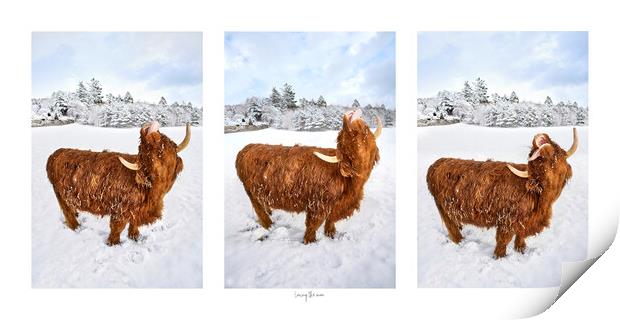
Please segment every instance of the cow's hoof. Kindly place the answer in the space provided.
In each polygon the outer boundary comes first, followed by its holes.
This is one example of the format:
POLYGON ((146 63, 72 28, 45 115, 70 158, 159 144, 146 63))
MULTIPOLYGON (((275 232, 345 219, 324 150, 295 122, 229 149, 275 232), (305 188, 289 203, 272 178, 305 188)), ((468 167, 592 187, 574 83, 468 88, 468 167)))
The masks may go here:
POLYGON ((506 256, 506 253, 505 252, 501 253, 496 253, 498 252, 494 253, 493 258, 497 260, 506 256))
POLYGON ((306 244, 304 245, 310 244, 316 241, 316 238, 314 237, 304 237, 303 243, 306 244))
POLYGON ((114 240, 108 239, 106 243, 109 246, 114 246, 120 244, 120 240, 116 239, 114 240))
POLYGON ((73 231, 78 231, 78 229, 80 226, 80 224, 78 223, 73 224, 69 223, 66 223, 67 227, 73 231))
POLYGON ((138 232, 134 233, 129 233, 128 236, 130 239, 137 242, 140 238, 140 233, 138 232))
POLYGON ((330 237, 328 238, 334 239, 336 234, 336 230, 334 229, 332 230, 325 230, 324 234, 326 235, 324 236, 330 237))
POLYGON ((527 246, 523 245, 524 246, 515 246, 515 250, 520 253, 523 254, 525 253, 527 246))

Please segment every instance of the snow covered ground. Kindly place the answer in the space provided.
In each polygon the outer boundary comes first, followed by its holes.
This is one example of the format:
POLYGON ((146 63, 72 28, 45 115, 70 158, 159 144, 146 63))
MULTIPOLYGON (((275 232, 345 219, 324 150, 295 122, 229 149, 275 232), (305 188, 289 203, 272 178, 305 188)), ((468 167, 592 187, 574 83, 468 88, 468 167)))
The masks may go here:
MULTIPOLYGON (((97 151, 105 149, 122 152, 137 153, 139 133, 137 128, 125 129, 102 128, 74 124, 63 126, 32 128, 32 287, 202 287, 202 127, 192 127, 192 139, 188 148, 180 154, 184 162, 184 167, 171 191, 165 196, 163 218, 154 224, 140 227, 142 239, 137 243, 127 238, 127 228, 121 236, 121 245, 110 247, 105 244, 109 231, 109 217, 98 218, 88 213, 81 213, 79 219, 81 226, 77 233, 64 226, 64 218, 47 177, 45 167, 48 156, 58 148, 67 147, 97 151)), ((183 139, 185 128, 173 127, 159 130, 178 143, 183 139)))
POLYGON ((271 129, 249 132, 225 134, 226 151, 225 187, 225 287, 293 288, 298 287, 321 288, 369 288, 382 287, 393 288, 395 284, 395 177, 394 155, 395 129, 385 127, 378 141, 381 158, 365 186, 365 196, 360 209, 350 219, 338 222, 336 226, 338 232, 334 240, 324 237, 321 227, 317 233, 317 242, 306 246, 302 242, 305 226, 305 213, 295 214, 274 209, 272 217, 274 224, 269 231, 260 226, 244 189, 236 174, 234 163, 239 150, 249 143, 264 143, 290 145, 297 144, 335 147, 337 131, 311 132, 296 132, 271 129), (262 242, 258 239, 268 235, 262 242))
POLYGON ((490 158, 501 161, 525 162, 534 134, 541 132, 549 133, 550 138, 567 150, 572 142, 572 131, 570 127, 534 128, 492 128, 458 124, 446 126, 424 127, 418 128, 418 286, 423 287, 544 287, 559 286, 562 262, 586 259, 588 213, 587 208, 588 186, 588 127, 577 127, 580 142, 578 150, 569 160, 573 170, 573 176, 554 205, 551 226, 540 234, 526 239, 527 249, 524 255, 513 250, 514 241, 508 245, 506 257, 499 260, 492 259, 495 242, 495 229, 484 229, 472 226, 464 226, 462 232, 464 239, 458 246, 449 240, 432 197, 427 188, 426 173, 431 163, 442 157, 453 157, 466 159, 483 160, 490 158))

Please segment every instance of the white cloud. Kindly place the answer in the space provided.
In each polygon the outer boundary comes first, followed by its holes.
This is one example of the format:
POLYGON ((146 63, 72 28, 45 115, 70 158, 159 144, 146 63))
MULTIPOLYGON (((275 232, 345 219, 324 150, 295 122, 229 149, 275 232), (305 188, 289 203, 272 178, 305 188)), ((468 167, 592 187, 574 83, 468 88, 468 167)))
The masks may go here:
POLYGON ((286 82, 294 86, 298 98, 303 97, 310 99, 323 95, 328 103, 349 104, 356 98, 362 103, 382 103, 394 107, 394 88, 393 81, 383 82, 370 81, 373 77, 367 73, 378 65, 385 66, 386 70, 379 70, 394 78, 394 33, 283 33, 226 33, 226 104, 243 102, 249 96, 268 96, 272 87, 279 87, 286 82), (372 92, 388 93, 380 96, 372 92), (393 61, 387 65, 385 61, 393 61))

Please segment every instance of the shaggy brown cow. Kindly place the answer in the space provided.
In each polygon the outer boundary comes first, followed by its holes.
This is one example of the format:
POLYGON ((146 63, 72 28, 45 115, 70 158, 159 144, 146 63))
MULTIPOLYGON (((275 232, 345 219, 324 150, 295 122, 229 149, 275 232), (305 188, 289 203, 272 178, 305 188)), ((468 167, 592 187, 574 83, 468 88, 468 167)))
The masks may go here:
POLYGON ((496 245, 494 256, 498 258, 506 256, 506 246, 516 234, 515 250, 523 253, 526 247, 525 241, 526 237, 537 234, 550 224, 553 202, 557 200, 566 183, 572 177, 572 170, 567 160, 577 149, 578 141, 576 129, 573 129, 573 144, 569 150, 565 151, 549 138, 548 134, 538 134, 534 137, 527 165, 493 161, 479 161, 444 158, 438 160, 429 167, 427 175, 428 188, 434 198, 442 220, 447 228, 450 239, 457 244, 463 239, 460 230, 464 223, 487 228, 496 227, 496 245))
POLYGON ((373 134, 361 117, 361 110, 355 110, 344 115, 342 128, 337 136, 337 149, 302 146, 285 147, 280 145, 250 144, 243 148, 237 155, 236 166, 238 176, 243 184, 261 225, 268 230, 272 224, 270 217, 273 208, 293 212, 306 212, 306 229, 303 242, 307 244, 315 241, 317 228, 325 221, 324 234, 333 239, 336 232, 335 223, 340 220, 349 217, 359 208, 363 195, 363 187, 380 156, 375 140, 380 136, 382 125, 377 116, 378 127, 373 134))
POLYGON ((129 238, 139 240, 139 226, 152 223, 161 217, 164 196, 171 188, 178 174, 183 168, 183 160, 176 155, 188 145, 190 138, 190 124, 186 125, 186 135, 183 141, 178 145, 158 131, 160 125, 156 122, 142 126, 140 133, 140 142, 138 154, 132 155, 106 151, 95 152, 72 149, 58 149, 47 160, 47 174, 64 215, 68 227, 75 231, 79 224, 77 220, 78 210, 87 211, 100 216, 110 215, 110 232, 107 242, 108 246, 120 243, 120 234, 129 222, 129 238))

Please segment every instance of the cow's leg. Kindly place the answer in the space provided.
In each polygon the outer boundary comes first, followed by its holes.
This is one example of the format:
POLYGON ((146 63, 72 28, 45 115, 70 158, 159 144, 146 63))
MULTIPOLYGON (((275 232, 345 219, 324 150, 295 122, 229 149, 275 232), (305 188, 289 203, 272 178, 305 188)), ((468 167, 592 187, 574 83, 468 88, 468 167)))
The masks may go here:
POLYGON ((308 244, 316 241, 316 232, 321 225, 325 219, 325 217, 314 212, 308 211, 306 217, 306 222, 305 220, 306 227, 306 231, 305 231, 303 243, 308 244))
POLYGON ((336 233, 335 222, 338 222, 331 219, 328 217, 325 222, 324 229, 324 234, 328 237, 333 239, 334 238, 336 233))
MULTIPOLYGON (((338 212, 339 211, 332 211, 326 219, 324 227, 324 234, 328 237, 333 239, 336 233, 335 223, 345 218, 349 217, 353 214, 354 208, 347 208, 342 211, 338 212)), ((332 210, 337 210, 336 208, 332 210)))
POLYGON ((129 224, 128 237, 133 240, 137 242, 140 236, 139 230, 139 226, 133 222, 129 224))
POLYGON ((259 222, 263 228, 268 229, 272 226, 272 221, 270 217, 270 211, 268 214, 264 208, 251 193, 247 192, 249 193, 247 193, 251 201, 253 207, 259 219, 259 222))
POLYGON ((452 221, 447 214, 446 214, 444 209, 440 205, 436 203, 441 218, 448 231, 449 237, 454 243, 458 244, 463 238, 463 237, 460 231, 462 227, 458 224, 452 221))
POLYGON ((124 219, 119 217, 115 217, 112 215, 110 219, 110 233, 108 238, 107 243, 110 246, 115 245, 120 243, 120 235, 125 228, 127 224, 127 220, 124 219))
POLYGON ((73 230, 76 230, 79 226, 79 222, 77 221, 77 217, 78 215, 77 210, 73 207, 69 206, 60 196, 58 192, 55 192, 57 199, 62 211, 65 218, 65 222, 68 227, 73 230))
POLYGON ((506 247, 510 242, 512 240, 513 234, 506 229, 501 227, 498 227, 496 233, 496 247, 494 251, 494 257, 497 259, 506 256, 506 247))
POLYGON ((517 234, 515 239, 515 243, 514 245, 515 251, 517 251, 523 254, 524 253, 526 249, 525 236, 523 235, 517 234))

